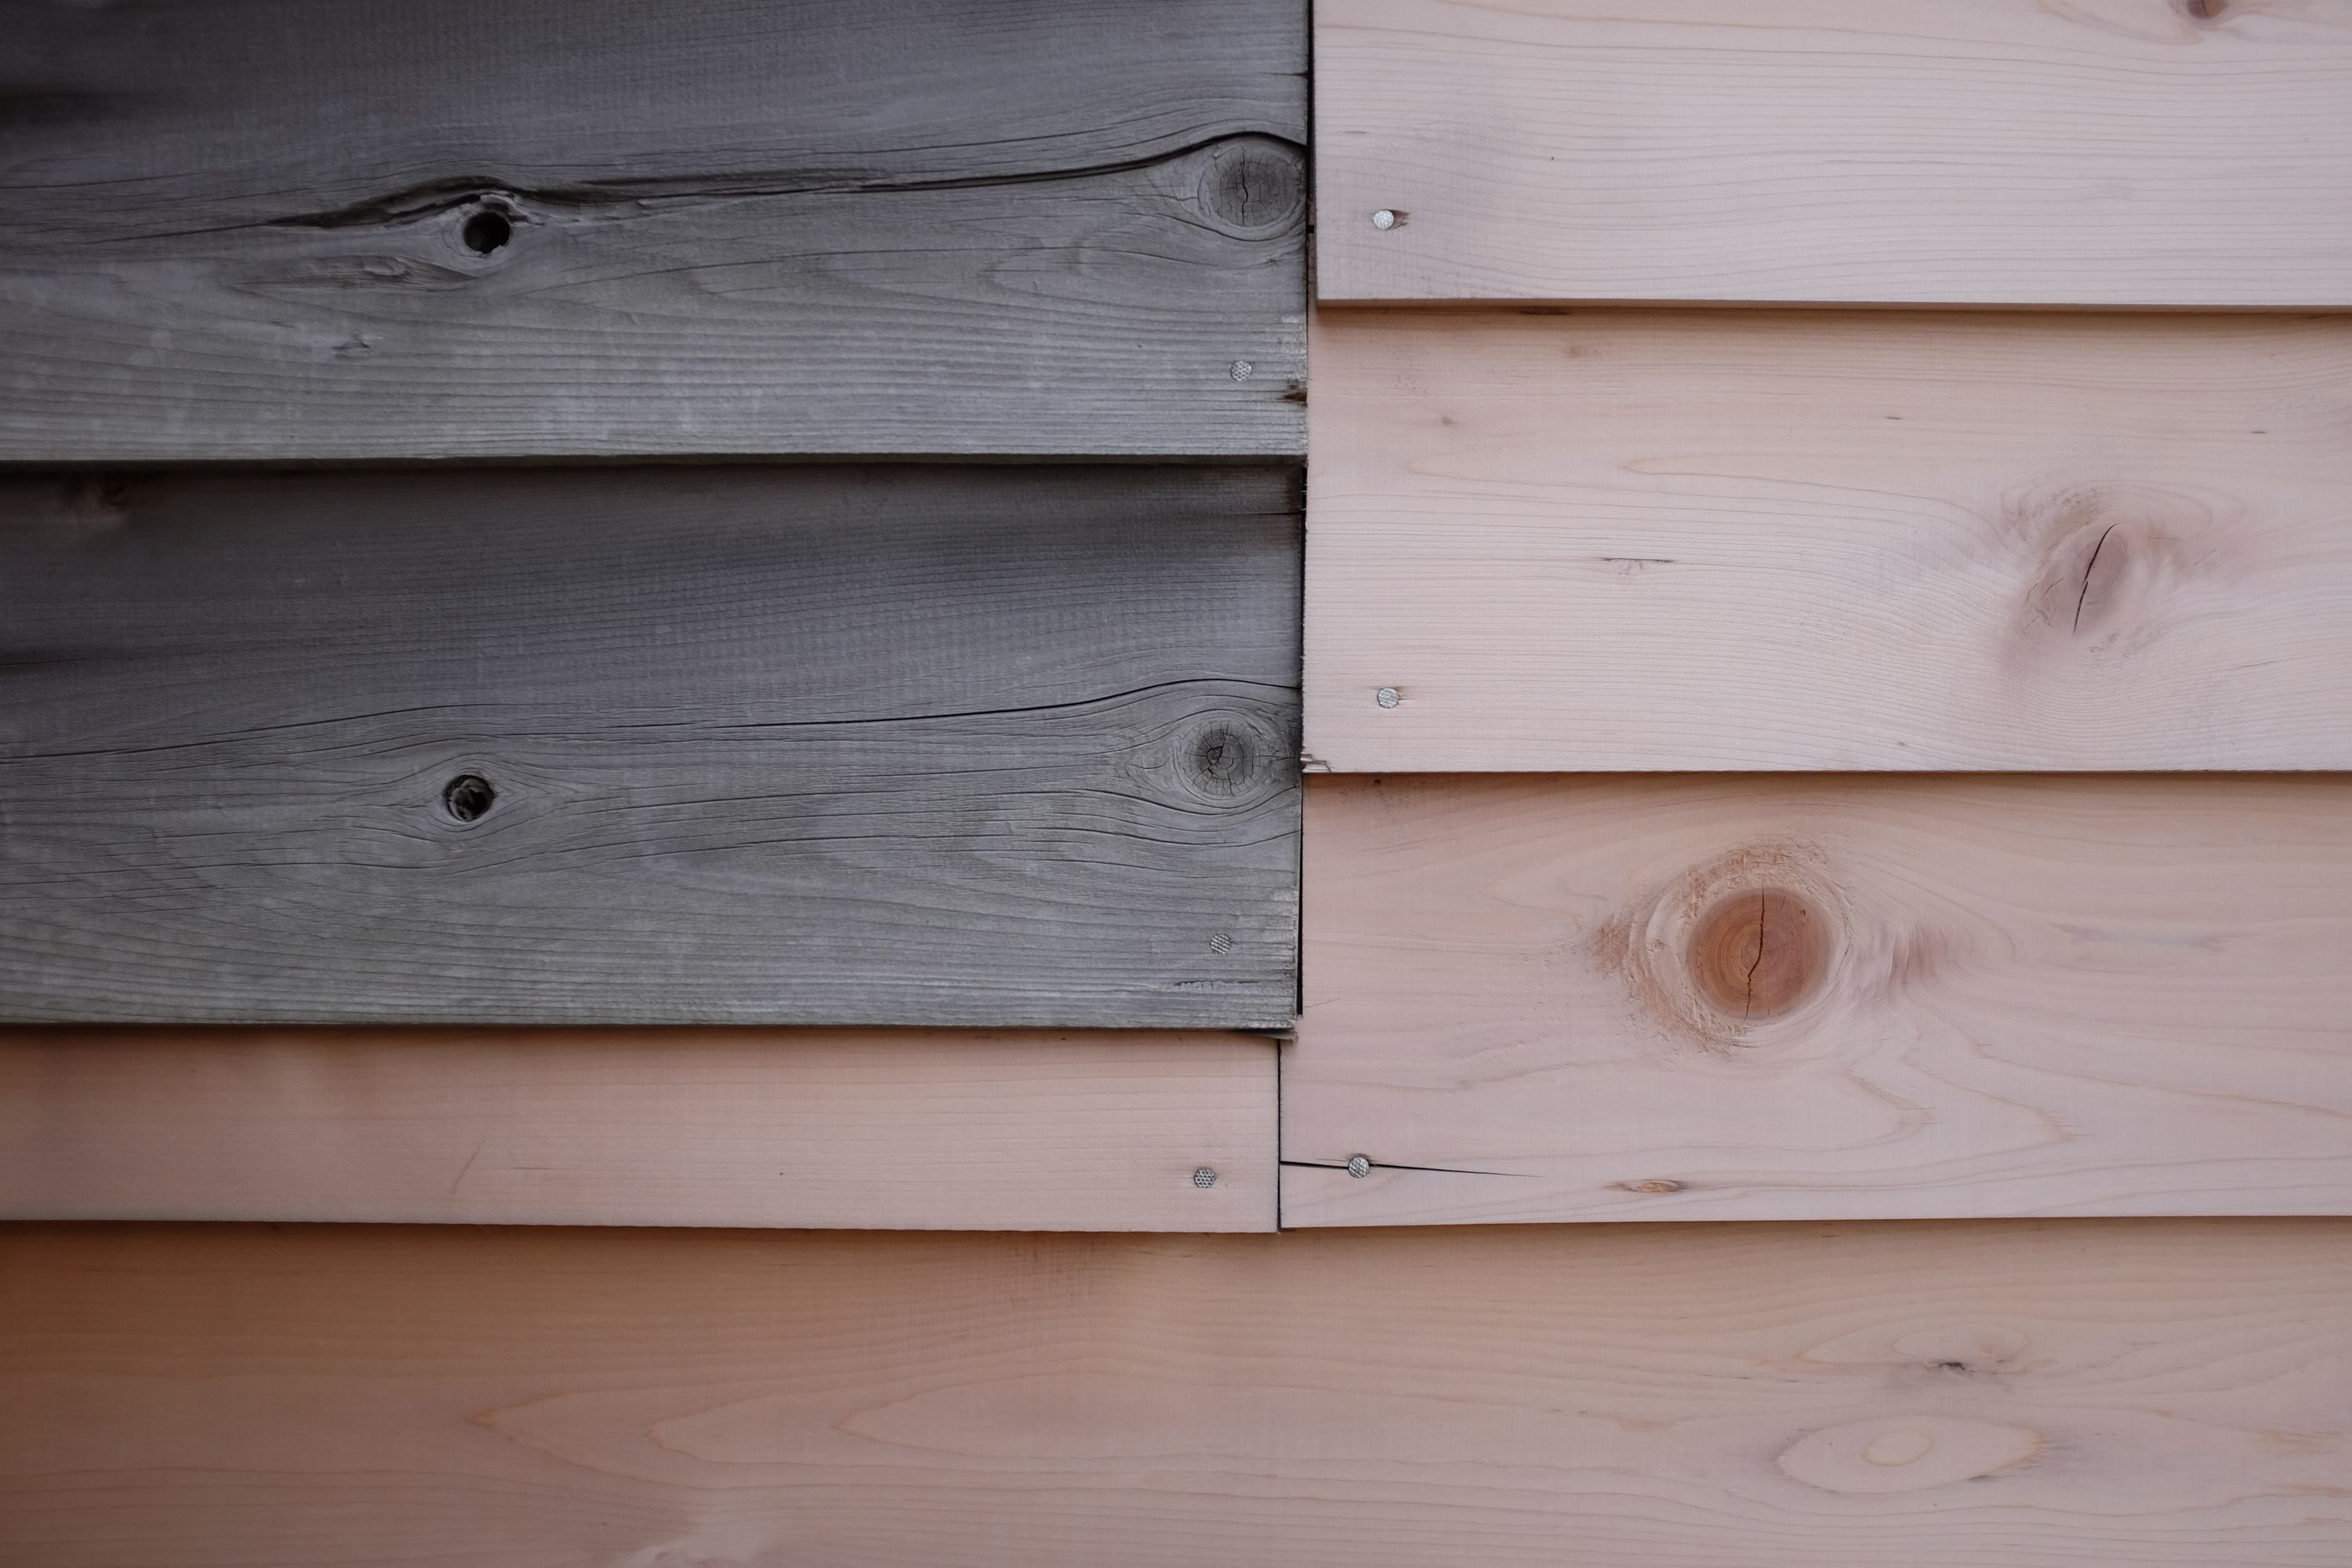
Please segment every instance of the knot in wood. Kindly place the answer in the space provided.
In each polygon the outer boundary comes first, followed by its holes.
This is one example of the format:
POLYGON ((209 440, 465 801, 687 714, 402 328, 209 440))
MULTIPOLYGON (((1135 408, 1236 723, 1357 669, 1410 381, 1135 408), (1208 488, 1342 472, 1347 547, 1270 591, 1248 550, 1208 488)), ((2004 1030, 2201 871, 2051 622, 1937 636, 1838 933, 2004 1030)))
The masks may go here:
POLYGON ((1261 231, 1288 225, 1301 216, 1305 195, 1305 181, 1298 153, 1282 143, 1260 138, 1237 138, 1211 148, 1202 171, 1198 198, 1203 210, 1223 226, 1238 230, 1261 231))
POLYGON ((1729 893, 1704 913, 1693 928, 1685 957, 1696 989, 1712 1007, 1743 1021, 1759 1021, 1789 1013, 1813 993, 1827 972, 1831 953, 1827 923, 1804 898, 1787 889, 1768 887, 1729 893))
POLYGON ((1194 791, 1215 799, 1234 799, 1253 791, 1265 756, 1263 739, 1243 725, 1213 721, 1192 735, 1181 763, 1194 791))
POLYGON ((487 206, 473 212, 465 218, 460 228, 460 238, 466 248, 477 255, 488 257, 504 247, 513 237, 513 224, 508 215, 493 207, 487 206))
POLYGON ((443 808, 452 819, 460 823, 473 823, 488 814, 497 800, 496 791, 487 779, 476 773, 465 773, 453 778, 445 787, 442 796, 443 808))

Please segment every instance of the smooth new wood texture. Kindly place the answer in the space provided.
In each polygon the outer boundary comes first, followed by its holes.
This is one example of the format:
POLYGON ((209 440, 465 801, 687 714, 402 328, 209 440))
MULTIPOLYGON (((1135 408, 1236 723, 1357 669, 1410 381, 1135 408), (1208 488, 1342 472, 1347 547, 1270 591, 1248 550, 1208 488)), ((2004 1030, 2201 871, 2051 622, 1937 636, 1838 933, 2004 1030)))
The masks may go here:
POLYGON ((569 1568, 582 1564, 722 1563, 751 1568, 2076 1568, 2083 1564, 2336 1568, 2352 1555, 2352 1232, 2333 1222, 2201 1222, 1513 1229, 1178 1239, 353 1228, 34 1227, 0 1238, 0 1555, 48 1568, 569 1568))
POLYGON ((1280 454, 1302 449, 1306 10, 1303 0, 737 0, 653 8, 626 0, 244 0, 154 8, 13 1, 3 8, 14 55, 0 155, 0 460, 882 453, 1280 454))
POLYGON ((1307 832, 1306 1007, 1285 1073, 1285 1223, 1307 1226, 1549 1220, 2352 1213, 2352 784, 2330 778, 1758 779, 1316 779, 1307 832), (1343 1168, 1359 1152, 1381 1167, 1359 1179, 1343 1168))
POLYGON ((431 1222, 1031 1230, 1267 1230, 1275 1225, 1276 1047, 1263 1038, 1221 1034, 1036 1034, 874 1031, 0 1031, 0 1215, 10 1218, 431 1222))
POLYGON ((1503 300, 2334 308, 2352 305, 2352 5, 2343 0, 1319 0, 1315 8, 1319 295, 1327 300, 1503 300), (1382 208, 1404 219, 1383 232, 1370 221, 1382 208))
POLYGON ((1339 770, 2352 769, 2352 319, 1683 312, 1444 313, 1324 311, 1318 321, 1309 540, 1307 749, 1339 770))
POLYGON ((1285 1026, 1295 1010, 1298 524, 1295 472, 1272 468, 620 469, 8 480, 0 486, 0 618, 7 643, 0 782, 0 1013, 28 1021, 974 1024, 1004 1026, 1285 1026))

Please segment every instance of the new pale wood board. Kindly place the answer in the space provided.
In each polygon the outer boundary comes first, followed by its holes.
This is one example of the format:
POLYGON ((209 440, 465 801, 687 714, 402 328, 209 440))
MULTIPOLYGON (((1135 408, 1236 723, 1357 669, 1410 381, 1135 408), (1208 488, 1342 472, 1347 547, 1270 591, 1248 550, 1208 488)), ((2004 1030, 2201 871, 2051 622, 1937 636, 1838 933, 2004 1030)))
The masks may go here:
POLYGON ((1071 1034, 902 1031, 16 1030, 0 1031, 0 1216, 15 1219, 333 1221, 1025 1230, 1267 1230, 1275 1224, 1276 1047, 1266 1039, 1223 1034, 1071 1034))
POLYGON ((1315 8, 1318 292, 1325 300, 1711 301, 2219 308, 2339 308, 2352 304, 2352 6, 2344 0, 1319 0, 1315 8))
POLYGON ((1285 1070, 1285 1223, 1298 1226, 1651 1219, 1845 1219, 1929 1216, 2352 1214, 2352 784, 2334 778, 1517 778, 1316 779, 1307 793, 1304 1013, 1285 1070))
POLYGON ((1349 771, 2347 769, 2352 757, 2352 318, 1761 312, 1323 312, 1317 321, 1307 584, 1307 744, 1312 765, 1349 771))
POLYGON ((43 461, 816 454, 1293 454, 1302 444, 1307 8, 1302 1, 802 0, 649 7, 625 0, 247 0, 154 8, 11 2, 3 10, 13 49, 0 155, 0 460, 43 461))
POLYGON ((47 1568, 517 1568, 698 1563, 755 1568, 2338 1568, 2352 1553, 2352 1231, 2331 1221, 1531 1228, 1177 1239, 360 1227, 25 1227, 0 1237, 0 1555, 47 1568))
POLYGON ((1287 468, 913 465, 285 473, 0 480, 0 1014, 17 1021, 963 1025, 993 1026, 1286 1027, 1296 1005, 1297 475, 1287 468))

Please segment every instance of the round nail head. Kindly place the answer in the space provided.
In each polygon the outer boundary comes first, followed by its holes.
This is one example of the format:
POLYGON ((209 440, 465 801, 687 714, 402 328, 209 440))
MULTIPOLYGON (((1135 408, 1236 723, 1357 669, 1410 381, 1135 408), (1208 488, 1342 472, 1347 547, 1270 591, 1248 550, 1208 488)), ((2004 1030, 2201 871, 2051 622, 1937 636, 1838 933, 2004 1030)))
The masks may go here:
POLYGON ((1196 1169, 1192 1175, 1192 1183, 1196 1188, 1206 1189, 1213 1187, 1217 1180, 1217 1173, 1212 1167, 1202 1166, 1196 1169))
POLYGON ((1392 687, 1379 688, 1376 693, 1376 702, 1381 709, 1395 709, 1399 704, 1401 700, 1399 690, 1392 687))
POLYGON ((1365 1154, 1359 1153, 1349 1156, 1345 1168, 1351 1177, 1360 1179, 1368 1177, 1373 1167, 1373 1162, 1365 1154))
POLYGON ((1371 215, 1371 224, 1377 230, 1385 231, 1392 229, 1397 225, 1397 215, 1393 210, 1382 208, 1371 215))

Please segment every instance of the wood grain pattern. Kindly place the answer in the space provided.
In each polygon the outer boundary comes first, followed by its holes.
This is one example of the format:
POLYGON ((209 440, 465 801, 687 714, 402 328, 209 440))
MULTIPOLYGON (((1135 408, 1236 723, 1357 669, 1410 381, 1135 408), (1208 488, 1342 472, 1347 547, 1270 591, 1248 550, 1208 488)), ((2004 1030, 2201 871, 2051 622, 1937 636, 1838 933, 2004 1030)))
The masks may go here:
POLYGON ((1265 1039, 1222 1034, 1050 1034, 908 1031, 302 1031, 0 1030, 0 1216, 15 1219, 248 1220, 1037 1230, 1270 1230, 1275 1223, 1276 1047, 1265 1039))
POLYGON ((0 486, 0 623, 8 629, 0 788, 0 1011, 21 1021, 976 1024, 997 1026, 1283 1027, 1295 1008, 1298 518, 1295 473, 1277 468, 935 467, 883 469, 814 467, 12 479, 0 486))
POLYGON ((2352 318, 1586 312, 1324 312, 1318 321, 1307 592, 1307 748, 1321 765, 1345 771, 2352 769, 2352 318))
POLYGON ((255 0, 149 9, 14 3, 5 16, 22 63, 0 95, 0 458, 32 461, 805 454, 1294 454, 1302 448, 1306 14, 1300 0, 803 0, 785 6, 743 0, 652 10, 620 0, 422 0, 390 10, 358 0, 255 0))
POLYGON ((1491 300, 2321 308, 2352 306, 2352 5, 2335 0, 1323 0, 1315 7, 1319 294, 1326 300, 1491 300), (1405 216, 1385 231, 1370 221, 1382 208, 1405 216))
POLYGON ((2336 1568, 2352 1551, 2344 1459, 2352 1436, 2352 1247, 2330 1221, 1533 1228, 1181 1239, 356 1228, 26 1227, 0 1248, 0 1552, 44 1568, 540 1568, 680 1562, 763 1568, 1422 1568, 1437 1562, 1483 1568, 2075 1568, 2082 1563, 2336 1568))
POLYGON ((1285 1077, 1285 1222, 1308 1226, 1512 1221, 2352 1213, 2352 805, 2337 778, 1520 778, 1314 779, 1306 837, 1305 1009, 1285 1077), (1343 1168, 1359 1152, 1378 1167, 1360 1178, 1343 1168))

